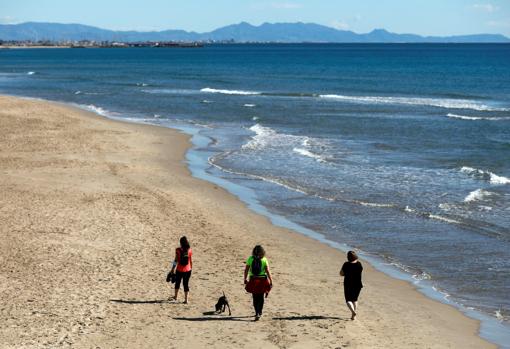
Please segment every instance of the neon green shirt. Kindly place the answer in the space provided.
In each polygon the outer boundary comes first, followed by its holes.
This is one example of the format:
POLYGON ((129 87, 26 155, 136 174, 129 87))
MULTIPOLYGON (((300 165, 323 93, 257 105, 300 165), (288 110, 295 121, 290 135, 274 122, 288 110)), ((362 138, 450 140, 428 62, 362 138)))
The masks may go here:
MULTIPOLYGON (((259 275, 256 276, 267 276, 266 270, 267 270, 268 265, 268 261, 266 257, 263 257, 261 260, 261 271, 259 275)), ((247 259, 246 264, 250 267, 249 271, 249 275, 250 277, 253 276, 252 269, 251 267, 253 262, 254 258, 255 257, 251 256, 247 259)))

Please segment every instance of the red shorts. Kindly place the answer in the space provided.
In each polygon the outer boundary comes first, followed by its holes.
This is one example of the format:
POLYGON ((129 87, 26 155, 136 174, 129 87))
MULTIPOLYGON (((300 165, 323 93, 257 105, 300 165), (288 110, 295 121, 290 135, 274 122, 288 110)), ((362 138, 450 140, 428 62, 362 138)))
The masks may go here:
POLYGON ((271 289, 271 286, 269 281, 267 277, 251 277, 249 281, 246 285, 245 288, 247 292, 255 294, 260 294, 269 293, 271 289))

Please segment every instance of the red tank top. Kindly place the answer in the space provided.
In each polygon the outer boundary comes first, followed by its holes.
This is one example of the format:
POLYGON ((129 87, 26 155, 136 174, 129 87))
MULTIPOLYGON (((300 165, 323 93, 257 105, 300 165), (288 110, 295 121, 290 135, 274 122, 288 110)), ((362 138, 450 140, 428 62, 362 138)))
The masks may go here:
POLYGON ((182 265, 180 264, 181 260, 181 253, 183 252, 181 248, 180 247, 176 249, 177 263, 177 265, 176 270, 179 272, 186 272, 191 271, 192 261, 192 250, 190 247, 187 252, 188 254, 188 262, 186 265, 182 265))

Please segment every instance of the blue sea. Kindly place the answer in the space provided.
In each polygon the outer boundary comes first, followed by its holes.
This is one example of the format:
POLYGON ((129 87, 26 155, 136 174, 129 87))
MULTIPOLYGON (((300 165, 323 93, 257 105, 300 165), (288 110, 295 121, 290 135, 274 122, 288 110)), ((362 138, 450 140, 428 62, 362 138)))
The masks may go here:
POLYGON ((507 326, 510 316, 510 44, 472 44, 273 44, 269 45, 213 45, 192 49, 52 49, 0 50, 0 93, 40 98, 74 104, 105 116, 186 129, 208 141, 195 145, 193 152, 202 155, 206 174, 247 189, 256 194, 256 201, 271 214, 288 220, 318 234, 327 240, 360 250, 363 255, 387 269, 397 270, 446 301, 507 326))

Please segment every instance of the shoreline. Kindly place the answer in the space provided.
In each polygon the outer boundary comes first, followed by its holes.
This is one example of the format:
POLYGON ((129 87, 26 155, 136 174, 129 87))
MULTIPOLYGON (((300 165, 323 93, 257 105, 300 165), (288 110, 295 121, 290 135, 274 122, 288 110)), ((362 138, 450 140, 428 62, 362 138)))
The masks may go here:
MULTIPOLYGON (((198 134, 198 127, 179 127, 175 126, 170 128, 179 130, 190 136, 193 145, 186 154, 188 165, 194 177, 220 186, 244 203, 246 207, 258 214, 268 218, 273 225, 283 228, 310 238, 322 244, 346 253, 353 248, 346 244, 330 240, 322 234, 294 222, 283 216, 271 212, 265 207, 259 203, 256 194, 250 189, 224 179, 206 173, 206 167, 211 164, 194 147, 200 148, 206 146, 204 142, 193 140, 196 138, 208 138, 198 134)), ((377 255, 373 255, 368 251, 357 250, 358 255, 370 264, 376 270, 396 280, 400 280, 409 284, 418 292, 430 299, 446 305, 451 306, 468 317, 480 322, 478 333, 480 337, 498 345, 502 348, 508 348, 504 345, 510 338, 510 333, 505 334, 510 328, 505 324, 486 313, 469 307, 450 299, 450 295, 435 288, 433 284, 427 279, 420 279, 415 275, 399 267, 389 263, 377 255)))
MULTIPOLYGON (((392 329, 395 334, 403 332, 407 333, 408 339, 416 340, 415 346, 419 347, 418 343, 435 346, 442 346, 433 341, 437 336, 432 335, 427 343, 427 336, 423 329, 430 329, 444 333, 445 338, 441 337, 441 344, 446 344, 446 339, 450 340, 450 344, 463 343, 468 348, 470 344, 474 347, 492 346, 476 335, 478 331, 477 321, 467 317, 454 307, 433 300, 418 292, 414 286, 404 281, 397 280, 374 269, 365 262, 366 268, 365 278, 367 286, 362 294, 362 307, 367 300, 367 308, 375 312, 379 317, 379 321, 368 318, 372 315, 362 315, 363 319, 344 325, 356 327, 346 329, 354 332, 357 336, 368 335, 362 330, 367 330, 377 333, 369 338, 361 338, 365 340, 373 340, 372 344, 384 342, 388 345, 398 346, 404 343, 399 341, 401 336, 392 340, 383 335, 388 329, 388 324, 380 323, 381 320, 398 324, 399 328, 392 329), (417 312, 409 315, 409 305, 413 305, 418 308, 417 312), (399 296, 399 301, 392 301, 395 291, 399 296), (381 285, 385 285, 380 292, 376 291, 381 285), (373 322, 366 327, 364 321, 373 322), (401 324, 402 320, 412 325, 401 324), (385 310, 383 315, 379 309, 381 308, 385 310), (389 318, 385 318, 388 312, 389 318)), ((275 239, 274 244, 286 247, 291 246, 313 260, 317 259, 314 253, 309 251, 310 246, 321 250, 321 257, 318 262, 322 262, 323 257, 336 262, 335 266, 328 265, 325 269, 331 271, 336 270, 344 259, 344 255, 334 248, 288 229, 282 229, 274 226, 270 227, 270 217, 264 217, 249 210, 245 201, 240 209, 238 208, 240 201, 225 189, 219 188, 213 183, 206 182, 190 177, 193 170, 183 164, 182 161, 188 152, 190 144, 190 136, 177 136, 177 131, 162 127, 154 126, 149 126, 113 120, 88 112, 79 110, 68 105, 62 106, 58 103, 39 101, 29 101, 25 102, 15 97, 0 97, 0 103, 23 104, 33 104, 33 108, 56 110, 64 110, 83 122, 93 116, 98 119, 93 121, 101 126, 109 125, 114 129, 120 129, 124 132, 146 133, 155 134, 159 137, 169 134, 176 138, 180 138, 178 150, 169 151, 158 145, 159 153, 158 160, 166 159, 170 154, 171 164, 158 164, 167 171, 166 176, 173 175, 180 181, 191 187, 196 186, 195 192, 187 187, 188 191, 182 194, 185 198, 180 198, 182 204, 191 197, 207 202, 206 209, 210 204, 214 209, 210 216, 218 215, 229 218, 233 212, 235 217, 233 224, 238 224, 237 228, 249 225, 249 230, 257 231, 266 229, 271 232, 263 232, 259 234, 267 239, 275 239), (75 114, 81 114, 78 118, 75 114)), ((324 291, 334 286, 336 296, 330 295, 326 297, 328 301, 336 299, 335 303, 324 303, 321 311, 331 312, 331 306, 335 306, 335 313, 348 313, 341 301, 341 288, 335 271, 325 278, 324 284, 329 287, 321 286, 324 291)), ((286 274, 292 275, 296 271, 294 266, 286 266, 287 272, 279 275, 291 288, 301 283, 289 276, 285 279, 286 274)), ((293 253, 276 248, 281 255, 275 256, 275 260, 280 259, 287 262, 293 261, 293 253)), ((306 342, 305 337, 297 334, 298 341, 287 340, 275 344, 285 346, 289 343, 293 344, 306 342)), ((312 297, 317 294, 314 290, 307 287, 299 288, 300 294, 312 297)), ((356 335, 349 342, 355 347, 369 347, 371 343, 363 342, 356 343, 356 335)), ((283 330, 273 335, 277 337, 281 336, 285 337, 285 333, 290 329, 283 330)), ((281 303, 285 305, 286 297, 275 295, 281 303)), ((238 246, 246 245, 245 239, 237 240, 238 246)), ((314 283, 314 277, 307 276, 305 281, 314 283)), ((292 295, 292 290, 279 290, 283 293, 292 295)), ((130 159, 123 159, 127 161, 124 165, 131 166, 130 159)), ((121 166, 113 172, 123 172, 121 166)), ((180 221, 185 225, 190 223, 185 219, 180 221)), ((243 234, 249 240, 253 240, 252 236, 243 234)), ((273 303, 268 308, 268 312, 272 312, 273 303)), ((244 299, 245 303, 248 296, 244 295, 239 298, 244 299)), ((273 318, 273 320, 265 320, 269 323, 278 321, 273 318)), ((218 220, 211 219, 215 224, 219 225, 218 220)), ((235 239, 237 234, 233 234, 229 239, 235 239)), ((142 168, 136 167, 137 171, 144 172, 142 168)), ((158 172, 158 175, 165 176, 165 174, 158 172)), ((165 145, 176 145, 171 142, 165 145)), ((159 138, 159 143, 165 143, 159 138)), ((246 247, 243 247, 243 255, 245 251, 246 247)), ((234 228, 232 234, 237 232, 234 228)), ((275 248, 270 243, 271 249, 275 248)), ((326 346, 330 344, 320 343, 326 346)), ((335 327, 336 323, 330 326, 335 327)), ((285 308, 280 311, 285 312, 285 308)))

